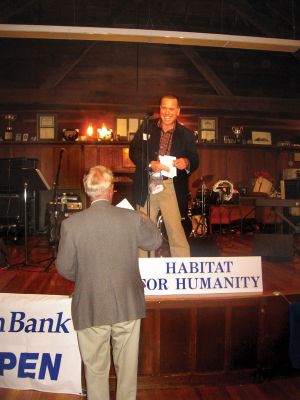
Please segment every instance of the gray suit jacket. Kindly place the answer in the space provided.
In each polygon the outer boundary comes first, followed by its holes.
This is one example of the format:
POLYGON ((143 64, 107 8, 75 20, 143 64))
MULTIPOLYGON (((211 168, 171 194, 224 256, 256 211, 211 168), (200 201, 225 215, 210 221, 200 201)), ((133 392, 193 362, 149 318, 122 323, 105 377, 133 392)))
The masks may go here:
POLYGON ((61 235, 56 263, 57 270, 64 277, 76 283, 72 299, 72 313, 73 323, 76 330, 82 329, 93 326, 111 324, 145 317, 144 285, 141 279, 138 264, 138 247, 148 250, 154 250, 161 245, 161 236, 155 225, 150 220, 144 221, 137 212, 112 206, 106 201, 97 201, 89 208, 64 220, 61 226, 61 235))

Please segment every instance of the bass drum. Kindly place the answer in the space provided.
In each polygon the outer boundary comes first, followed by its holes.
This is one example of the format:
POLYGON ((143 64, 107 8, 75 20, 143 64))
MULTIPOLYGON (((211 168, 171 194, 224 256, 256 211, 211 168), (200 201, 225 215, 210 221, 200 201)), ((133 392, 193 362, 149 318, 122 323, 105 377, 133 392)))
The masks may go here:
MULTIPOLYGON (((187 238, 192 236, 192 222, 189 216, 185 217, 182 217, 181 220, 182 225, 186 236, 187 238)), ((157 227, 159 230, 164 241, 168 242, 168 237, 166 229, 164 222, 163 216, 159 213, 157 220, 157 227)))
POLYGON ((193 214, 191 217, 192 228, 191 237, 202 237, 206 235, 207 233, 208 228, 207 225, 207 220, 205 215, 197 214, 193 214))

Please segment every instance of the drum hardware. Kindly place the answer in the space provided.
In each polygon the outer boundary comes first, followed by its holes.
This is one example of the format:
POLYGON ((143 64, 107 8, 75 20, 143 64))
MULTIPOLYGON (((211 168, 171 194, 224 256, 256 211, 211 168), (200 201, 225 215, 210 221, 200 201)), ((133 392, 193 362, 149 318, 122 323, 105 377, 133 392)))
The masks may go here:
POLYGON ((207 233, 207 220, 206 213, 207 209, 208 201, 210 197, 210 191, 206 186, 205 182, 212 178, 212 175, 208 175, 200 178, 201 184, 201 191, 197 191, 195 203, 192 209, 189 209, 189 216, 191 220, 192 224, 192 230, 189 237, 204 237, 207 233))
POLYGON ((205 175, 197 179, 192 183, 192 187, 198 187, 202 186, 203 183, 207 184, 208 183, 212 181, 213 177, 213 175, 205 175))
MULTIPOLYGON (((166 242, 168 242, 168 237, 164 221, 162 214, 159 212, 157 219, 157 227, 159 230, 163 240, 166 242)), ((191 236, 192 224, 191 220, 188 215, 187 217, 181 217, 181 222, 184 230, 187 237, 189 237, 191 236)))
POLYGON ((213 186, 212 190, 215 195, 216 199, 215 198, 216 204, 222 204, 231 201, 233 196, 234 189, 233 185, 230 181, 226 180, 218 180, 213 186))
MULTIPOLYGON (((197 192, 195 201, 193 201, 190 192, 188 198, 188 209, 187 216, 181 218, 181 220, 185 233, 187 237, 202 237, 206 235, 208 230, 207 219, 207 209, 211 194, 211 190, 207 188, 206 183, 210 182, 213 178, 213 175, 205 175, 195 181, 192 185, 193 187, 201 185, 201 189, 197 192)), ((164 241, 168 242, 168 238, 162 214, 159 212, 157 219, 157 227, 159 230, 164 241)))

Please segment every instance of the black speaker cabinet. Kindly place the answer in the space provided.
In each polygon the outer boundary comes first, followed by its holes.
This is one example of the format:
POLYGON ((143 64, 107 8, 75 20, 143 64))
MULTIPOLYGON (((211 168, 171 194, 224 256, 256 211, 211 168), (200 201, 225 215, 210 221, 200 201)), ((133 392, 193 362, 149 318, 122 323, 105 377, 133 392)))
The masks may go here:
POLYGON ((23 218, 24 212, 22 206, 21 195, 17 194, 0 194, 0 224, 5 226, 12 225, 21 224, 23 218))
POLYGON ((284 180, 285 194, 285 198, 288 199, 299 199, 300 197, 300 179, 291 179, 287 180, 284 180))
POLYGON ((1 170, 0 179, 0 192, 9 193, 16 192, 20 189, 14 186, 13 178, 14 170, 24 168, 37 168, 38 159, 18 158, 2 158, 0 161, 0 172, 1 170))
POLYGON ((289 234, 257 234, 254 238, 251 256, 261 256, 272 261, 283 261, 292 259, 294 253, 293 242, 294 244, 293 235, 289 234))

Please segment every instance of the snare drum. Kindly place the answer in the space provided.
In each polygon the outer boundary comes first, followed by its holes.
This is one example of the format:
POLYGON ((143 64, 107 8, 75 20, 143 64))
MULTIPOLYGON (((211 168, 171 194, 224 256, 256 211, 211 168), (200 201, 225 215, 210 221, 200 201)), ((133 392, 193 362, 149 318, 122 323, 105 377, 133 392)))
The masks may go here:
MULTIPOLYGON (((166 229, 164 222, 163 216, 159 213, 157 220, 157 227, 159 230, 164 241, 168 242, 168 237, 166 229)), ((186 237, 191 237, 192 233, 192 222, 189 216, 185 217, 183 217, 182 216, 181 221, 186 237)))

